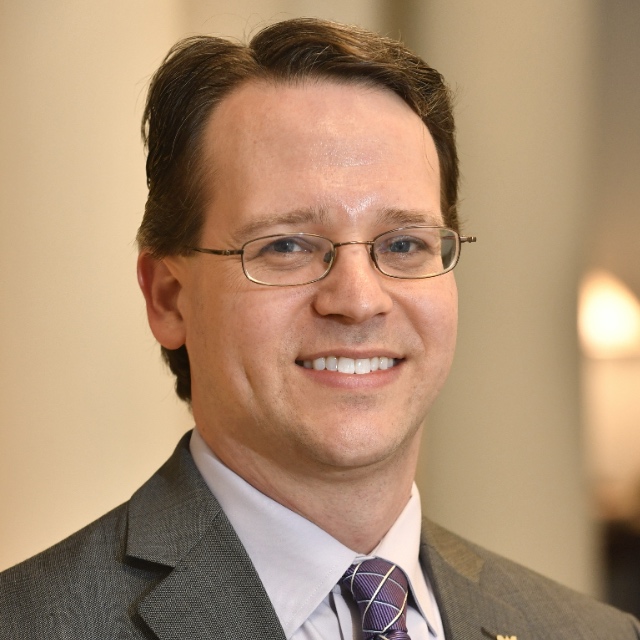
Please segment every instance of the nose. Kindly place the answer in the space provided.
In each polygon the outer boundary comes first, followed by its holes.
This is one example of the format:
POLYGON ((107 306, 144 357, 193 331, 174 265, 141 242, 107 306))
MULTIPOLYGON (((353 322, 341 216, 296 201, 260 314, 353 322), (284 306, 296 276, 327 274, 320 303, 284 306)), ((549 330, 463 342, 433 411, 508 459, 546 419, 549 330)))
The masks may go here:
POLYGON ((334 263, 329 274, 316 284, 317 290, 314 300, 314 308, 321 316, 334 316, 350 324, 362 323, 377 315, 388 313, 394 304, 384 281, 388 279, 377 270, 372 262, 367 244, 358 244, 342 243, 339 247, 334 263))

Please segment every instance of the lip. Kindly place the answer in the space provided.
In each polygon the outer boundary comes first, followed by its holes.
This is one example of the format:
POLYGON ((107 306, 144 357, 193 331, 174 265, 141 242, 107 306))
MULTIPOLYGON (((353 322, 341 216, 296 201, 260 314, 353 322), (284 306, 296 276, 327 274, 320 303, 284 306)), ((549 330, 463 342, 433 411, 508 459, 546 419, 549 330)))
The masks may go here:
MULTIPOLYGON (((296 360, 296 368, 305 379, 317 384, 336 389, 359 390, 377 389, 393 383, 401 374, 404 367, 405 359, 397 358, 394 366, 385 370, 380 370, 362 375, 341 373, 337 371, 307 369, 302 366, 302 360, 296 360)), ((354 357, 345 355, 346 351, 339 354, 345 357, 354 357)), ((366 355, 361 355, 360 358, 366 358, 366 355)), ((311 359, 310 355, 304 359, 311 359)))
POLYGON ((356 359, 370 359, 376 357, 386 357, 401 361, 406 358, 399 352, 391 351, 387 348, 369 348, 365 351, 351 348, 329 348, 324 350, 306 353, 295 358, 296 362, 302 362, 305 360, 314 360, 318 358, 332 356, 356 359))

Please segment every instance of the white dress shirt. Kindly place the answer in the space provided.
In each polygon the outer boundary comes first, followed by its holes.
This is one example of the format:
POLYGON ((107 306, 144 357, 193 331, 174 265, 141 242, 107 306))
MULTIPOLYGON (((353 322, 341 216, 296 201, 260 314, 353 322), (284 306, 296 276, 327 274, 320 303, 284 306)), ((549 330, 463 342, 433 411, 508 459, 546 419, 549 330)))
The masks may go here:
POLYGON ((421 511, 418 490, 414 483, 409 502, 391 528, 370 556, 362 556, 351 550, 313 523, 260 492, 223 464, 208 447, 196 429, 189 445, 196 466, 227 516, 251 559, 278 616, 288 640, 355 640, 362 638, 360 616, 353 598, 337 583, 354 560, 373 556, 383 558, 401 567, 407 575, 411 593, 407 610, 407 627, 412 640, 444 640, 441 618, 432 590, 419 562, 421 511))

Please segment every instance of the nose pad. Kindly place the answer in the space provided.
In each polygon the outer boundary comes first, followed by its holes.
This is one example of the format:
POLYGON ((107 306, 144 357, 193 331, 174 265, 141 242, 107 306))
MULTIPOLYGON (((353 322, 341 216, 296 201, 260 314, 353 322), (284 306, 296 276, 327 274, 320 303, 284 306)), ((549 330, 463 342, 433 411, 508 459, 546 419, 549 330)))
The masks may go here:
POLYGON ((340 243, 335 243, 333 246, 333 251, 327 252, 323 258, 323 261, 328 264, 333 258, 334 264, 338 257, 338 248, 357 245, 364 245, 367 249, 368 254, 373 267, 379 272, 378 266, 373 253, 373 243, 369 241, 347 241, 340 243))

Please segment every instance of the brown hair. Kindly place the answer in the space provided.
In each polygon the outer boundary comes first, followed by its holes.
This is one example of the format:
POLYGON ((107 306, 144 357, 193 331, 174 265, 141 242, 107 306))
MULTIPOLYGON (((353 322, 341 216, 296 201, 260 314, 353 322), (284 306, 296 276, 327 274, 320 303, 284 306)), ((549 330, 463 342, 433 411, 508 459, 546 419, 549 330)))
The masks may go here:
MULTIPOLYGON (((424 122, 434 140, 440 162, 442 211, 446 225, 457 230, 458 164, 455 142, 451 95, 441 75, 399 42, 359 28, 310 18, 299 18, 276 23, 257 33, 247 46, 216 37, 200 36, 184 39, 173 47, 152 79, 143 118, 142 133, 148 152, 146 167, 149 192, 144 215, 137 237, 140 249, 148 250, 155 258, 191 252, 188 248, 197 245, 203 222, 201 148, 204 128, 213 110, 231 91, 247 81, 262 79, 285 83, 311 79, 330 79, 343 82, 365 83, 389 89, 401 97, 424 122)), ((162 349, 163 356, 176 376, 176 393, 185 401, 191 400, 190 366, 185 345, 176 350, 162 349)))

